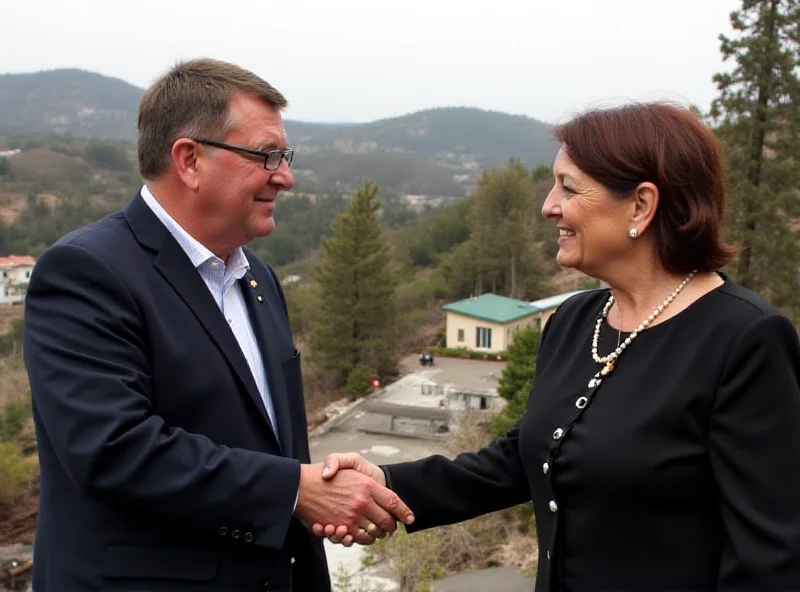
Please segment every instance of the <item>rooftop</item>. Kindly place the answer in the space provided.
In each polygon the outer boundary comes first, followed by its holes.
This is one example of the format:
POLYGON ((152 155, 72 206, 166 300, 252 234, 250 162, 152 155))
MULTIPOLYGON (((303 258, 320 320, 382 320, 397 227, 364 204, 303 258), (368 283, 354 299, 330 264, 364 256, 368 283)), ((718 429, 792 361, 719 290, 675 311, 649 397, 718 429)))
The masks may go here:
POLYGON ((537 309, 543 311, 559 306, 571 297, 584 291, 585 290, 579 290, 552 296, 530 302, 531 305, 537 309))
POLYGON ((467 316, 498 323, 506 323, 535 314, 540 310, 528 302, 492 294, 484 294, 477 297, 470 298, 444 305, 443 310, 467 316))
POLYGON ((21 256, 14 255, 10 255, 6 257, 0 257, 0 268, 8 269, 9 268, 21 266, 34 265, 36 261, 34 257, 25 255, 21 256))
POLYGON ((492 294, 487 294, 454 302, 443 306, 443 310, 471 317, 502 324, 555 308, 573 296, 586 290, 577 290, 540 299, 532 302, 528 302, 492 294))

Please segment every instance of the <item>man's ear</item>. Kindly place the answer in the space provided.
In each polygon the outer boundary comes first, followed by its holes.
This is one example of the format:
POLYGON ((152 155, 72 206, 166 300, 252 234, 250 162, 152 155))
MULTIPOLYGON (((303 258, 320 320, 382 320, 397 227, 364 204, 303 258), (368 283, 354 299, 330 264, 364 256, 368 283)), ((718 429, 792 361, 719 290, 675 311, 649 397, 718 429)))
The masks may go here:
POLYGON ((180 178, 188 188, 195 190, 199 187, 199 147, 196 142, 188 138, 180 138, 174 142, 170 155, 174 166, 180 178))

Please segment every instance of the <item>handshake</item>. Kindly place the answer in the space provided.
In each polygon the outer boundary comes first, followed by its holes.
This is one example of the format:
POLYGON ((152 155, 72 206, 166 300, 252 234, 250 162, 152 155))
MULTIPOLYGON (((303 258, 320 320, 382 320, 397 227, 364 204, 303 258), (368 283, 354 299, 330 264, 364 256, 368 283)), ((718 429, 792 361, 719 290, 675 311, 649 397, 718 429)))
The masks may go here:
POLYGON ((385 475, 379 467, 369 462, 357 453, 330 454, 322 464, 301 464, 300 486, 294 516, 298 518, 318 536, 326 536, 332 542, 350 546, 354 543, 368 545, 396 531, 397 520, 410 525, 414 520, 413 514, 406 504, 392 491, 386 487, 385 475))

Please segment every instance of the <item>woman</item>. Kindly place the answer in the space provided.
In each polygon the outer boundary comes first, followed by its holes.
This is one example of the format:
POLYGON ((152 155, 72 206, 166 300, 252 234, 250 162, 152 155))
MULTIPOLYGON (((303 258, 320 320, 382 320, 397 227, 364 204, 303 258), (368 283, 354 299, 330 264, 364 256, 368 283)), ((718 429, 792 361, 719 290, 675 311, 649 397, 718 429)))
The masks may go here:
MULTIPOLYGON (((554 165, 555 183, 541 211, 559 230, 557 262, 605 282, 610 288, 580 293, 561 305, 543 330, 535 382, 526 412, 509 434, 474 454, 463 454, 451 461, 440 456, 384 467, 387 483, 409 506, 417 517, 409 532, 456 522, 533 499, 540 559, 536 591, 800 591, 800 343, 791 322, 758 296, 737 285, 719 271, 735 254, 719 234, 724 214, 723 169, 716 137, 689 110, 656 102, 588 112, 554 129, 561 146, 554 165)), ((335 455, 326 462, 334 468, 357 468, 383 482, 384 472, 356 455, 335 455)), ((342 541, 341 530, 330 539, 342 541)))

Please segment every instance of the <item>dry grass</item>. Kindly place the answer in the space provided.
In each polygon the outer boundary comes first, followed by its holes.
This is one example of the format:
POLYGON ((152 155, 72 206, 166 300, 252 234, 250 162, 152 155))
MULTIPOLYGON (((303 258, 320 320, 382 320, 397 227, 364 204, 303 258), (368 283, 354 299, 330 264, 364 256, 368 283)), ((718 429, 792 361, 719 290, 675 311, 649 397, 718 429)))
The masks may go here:
POLYGON ((7 332, 11 328, 11 324, 14 320, 22 318, 24 311, 23 305, 0 305, 0 334, 7 332))
POLYGON ((0 406, 23 395, 29 388, 28 378, 20 356, 0 358, 0 393, 0 406))

